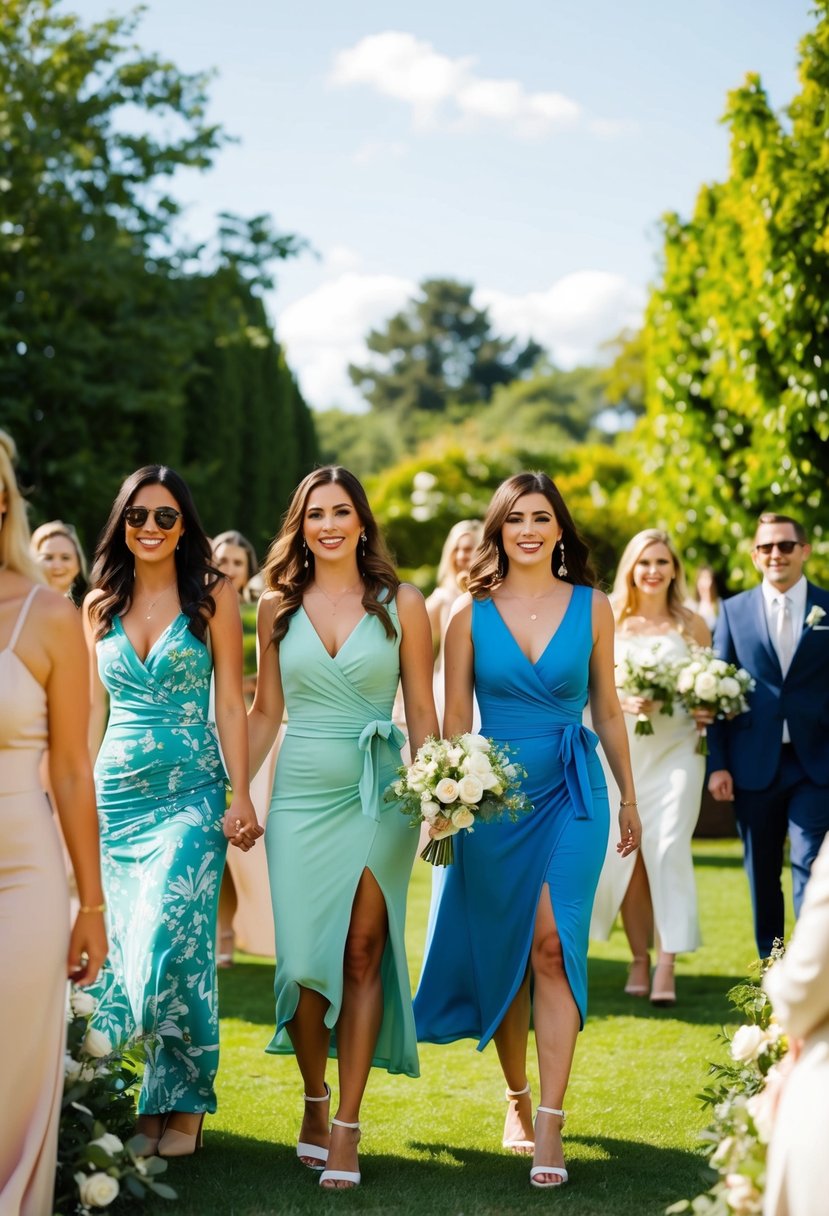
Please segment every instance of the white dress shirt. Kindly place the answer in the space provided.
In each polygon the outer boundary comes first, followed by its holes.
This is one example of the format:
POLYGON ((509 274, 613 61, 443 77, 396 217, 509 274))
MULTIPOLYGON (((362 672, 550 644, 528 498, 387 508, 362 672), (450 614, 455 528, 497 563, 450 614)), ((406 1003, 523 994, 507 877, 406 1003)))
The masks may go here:
MULTIPOLYGON (((788 601, 791 622, 792 642, 792 658, 796 650, 802 635, 806 609, 808 585, 804 575, 796 583, 784 593, 764 579, 761 585, 766 620, 772 645, 777 653, 778 617, 780 610, 779 601, 783 595, 788 601)), ((783 743, 791 742, 788 723, 784 721, 782 739, 783 743)))

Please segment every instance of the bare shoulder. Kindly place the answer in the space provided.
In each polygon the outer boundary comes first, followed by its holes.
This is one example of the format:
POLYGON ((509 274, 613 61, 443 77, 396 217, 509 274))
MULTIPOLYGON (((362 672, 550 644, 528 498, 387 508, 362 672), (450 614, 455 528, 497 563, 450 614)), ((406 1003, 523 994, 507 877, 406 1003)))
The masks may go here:
POLYGON ((603 625, 608 623, 612 629, 615 629, 615 620, 609 598, 605 593, 597 588, 591 588, 591 607, 594 622, 603 625))
POLYGON ((273 590, 267 590, 259 598, 257 602, 257 621, 259 625, 266 624, 268 628, 272 628, 277 610, 282 599, 281 593, 273 590))
POLYGON ((43 627, 47 650, 52 651, 64 645, 68 639, 82 635, 81 615, 73 603, 63 595, 48 588, 42 587, 32 601, 32 614, 38 626, 43 627))
POLYGON ((688 625, 688 631, 693 641, 698 645, 707 647, 711 645, 711 633, 707 624, 699 614, 690 610, 688 625))
POLYGON ((412 624, 417 621, 428 620, 424 596, 417 587, 408 583, 400 583, 395 599, 398 614, 401 624, 405 630, 407 623, 412 624))
POLYGON ((456 599, 449 614, 449 625, 455 633, 465 630, 469 633, 471 626, 473 597, 466 591, 456 599))

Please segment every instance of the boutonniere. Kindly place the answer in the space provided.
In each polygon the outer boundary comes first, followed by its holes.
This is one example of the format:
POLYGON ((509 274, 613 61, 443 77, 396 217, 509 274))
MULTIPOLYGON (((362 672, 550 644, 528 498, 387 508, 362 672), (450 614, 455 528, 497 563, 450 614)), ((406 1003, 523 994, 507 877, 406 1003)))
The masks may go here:
POLYGON ((818 605, 813 605, 806 617, 804 622, 807 627, 811 629, 825 630, 829 627, 819 624, 826 616, 826 611, 818 605))

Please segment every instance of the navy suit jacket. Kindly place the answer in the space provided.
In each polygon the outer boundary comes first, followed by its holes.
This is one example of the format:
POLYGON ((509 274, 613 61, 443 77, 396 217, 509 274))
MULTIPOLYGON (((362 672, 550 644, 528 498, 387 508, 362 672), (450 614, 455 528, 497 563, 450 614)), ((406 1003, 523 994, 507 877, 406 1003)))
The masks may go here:
POLYGON ((727 721, 719 721, 709 728, 709 771, 729 770, 737 788, 752 791, 766 789, 772 782, 780 764, 783 721, 787 721, 795 752, 809 779, 819 785, 829 785, 829 592, 808 583, 806 615, 817 605, 827 613, 816 628, 805 625, 785 680, 769 633, 760 586, 724 601, 714 634, 714 647, 720 657, 747 669, 757 682, 747 712, 727 721))

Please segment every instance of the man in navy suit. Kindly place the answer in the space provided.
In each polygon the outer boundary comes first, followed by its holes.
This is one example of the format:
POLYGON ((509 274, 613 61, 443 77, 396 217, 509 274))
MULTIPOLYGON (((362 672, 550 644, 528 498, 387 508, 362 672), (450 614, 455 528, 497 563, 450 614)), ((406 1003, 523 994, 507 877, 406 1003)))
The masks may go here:
POLYGON ((762 576, 761 586, 725 601, 714 632, 714 647, 721 657, 747 669, 756 681, 748 712, 709 727, 709 790, 716 800, 733 800, 751 891, 756 939, 761 957, 769 956, 774 940, 784 935, 784 906, 781 879, 785 838, 789 835, 795 915, 799 910, 811 865, 829 828, 829 592, 808 583, 802 570, 811 550, 803 527, 788 516, 766 513, 759 518, 752 556, 755 567, 762 576))

